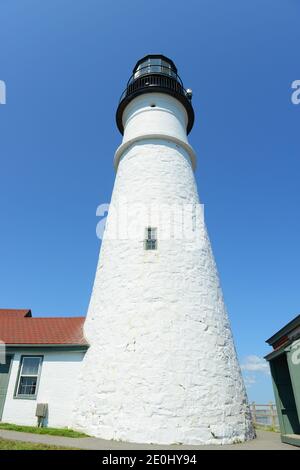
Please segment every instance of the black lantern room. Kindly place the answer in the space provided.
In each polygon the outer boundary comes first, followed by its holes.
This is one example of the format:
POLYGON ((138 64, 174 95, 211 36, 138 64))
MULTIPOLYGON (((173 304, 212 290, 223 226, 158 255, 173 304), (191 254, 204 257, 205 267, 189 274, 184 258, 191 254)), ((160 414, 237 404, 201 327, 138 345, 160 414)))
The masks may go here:
POLYGON ((162 55, 147 55, 137 62, 129 79, 125 90, 121 96, 116 115, 117 126, 122 135, 124 131, 122 120, 123 111, 130 101, 142 94, 153 92, 167 93, 180 101, 186 109, 188 117, 187 134, 191 131, 194 121, 194 111, 191 103, 192 95, 191 90, 186 90, 177 72, 177 69, 173 61, 162 55))

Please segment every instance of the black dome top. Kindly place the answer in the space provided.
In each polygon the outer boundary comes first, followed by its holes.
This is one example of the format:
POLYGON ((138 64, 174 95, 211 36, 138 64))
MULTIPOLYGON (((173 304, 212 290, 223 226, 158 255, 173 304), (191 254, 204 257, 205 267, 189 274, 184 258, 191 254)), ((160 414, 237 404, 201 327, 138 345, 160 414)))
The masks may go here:
POLYGON ((194 113, 191 101, 191 94, 186 91, 178 74, 177 69, 173 61, 165 56, 160 54, 151 54, 145 56, 138 61, 133 69, 133 74, 129 79, 125 90, 120 99, 116 114, 116 120, 118 128, 123 135, 124 130, 122 120, 124 110, 128 103, 138 96, 146 93, 155 92, 166 93, 173 96, 181 102, 187 111, 188 117, 187 134, 191 131, 194 121, 194 113))

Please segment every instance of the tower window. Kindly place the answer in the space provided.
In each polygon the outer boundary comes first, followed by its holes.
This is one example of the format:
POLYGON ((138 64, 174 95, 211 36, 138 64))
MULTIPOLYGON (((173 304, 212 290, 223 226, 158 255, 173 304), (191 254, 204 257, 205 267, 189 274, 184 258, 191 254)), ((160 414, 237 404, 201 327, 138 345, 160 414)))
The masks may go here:
POLYGON ((157 248, 157 229, 152 227, 147 227, 145 230, 145 250, 156 250, 157 248))

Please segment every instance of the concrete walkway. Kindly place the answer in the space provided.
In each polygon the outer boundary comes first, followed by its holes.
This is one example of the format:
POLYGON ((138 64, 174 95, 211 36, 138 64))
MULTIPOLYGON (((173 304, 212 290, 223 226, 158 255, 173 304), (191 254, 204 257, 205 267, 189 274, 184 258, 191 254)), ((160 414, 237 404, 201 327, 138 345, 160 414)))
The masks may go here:
POLYGON ((281 443, 280 437, 279 433, 264 431, 257 431, 257 439, 240 444, 219 446, 195 446, 173 445, 168 446, 126 443, 115 441, 109 441, 92 437, 84 438, 72 438, 57 436, 35 434, 12 431, 0 430, 0 438, 21 441, 74 448, 88 450, 281 450, 300 450, 300 448, 286 444, 281 443))

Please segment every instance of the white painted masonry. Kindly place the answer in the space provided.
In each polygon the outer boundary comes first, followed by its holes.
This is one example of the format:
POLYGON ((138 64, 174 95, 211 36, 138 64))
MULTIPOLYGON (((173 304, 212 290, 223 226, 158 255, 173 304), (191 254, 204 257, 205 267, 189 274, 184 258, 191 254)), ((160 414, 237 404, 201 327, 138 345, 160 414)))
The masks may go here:
POLYGON ((72 352, 57 351, 51 352, 37 349, 33 352, 25 349, 19 352, 14 354, 10 375, 9 384, 3 412, 2 421, 5 422, 23 425, 37 425, 37 419, 35 415, 37 403, 48 403, 48 419, 46 425, 52 427, 66 427, 70 426, 72 408, 74 401, 75 389, 83 357, 86 352, 72 352), (39 355, 43 356, 43 360, 39 385, 36 399, 27 399, 14 397, 21 355, 39 355))
POLYGON ((137 97, 129 103, 124 112, 123 117, 124 134, 121 146, 117 150, 115 157, 115 167, 117 168, 121 157, 127 148, 131 145, 145 138, 154 139, 167 138, 185 149, 191 160, 194 169, 196 165, 196 157, 193 149, 190 145, 187 138, 186 131, 188 117, 184 107, 179 101, 172 97, 161 93, 152 93, 137 97))
MULTIPOLYGON (((191 162, 195 162, 194 153, 187 140, 186 129, 187 116, 184 107, 174 98, 165 94, 148 93, 134 99, 124 111, 124 138, 115 158, 117 173, 112 198, 114 209, 109 212, 92 294, 85 326, 85 334, 90 346, 84 358, 72 423, 73 427, 102 438, 148 443, 225 444, 246 440, 254 437, 245 390, 237 358, 214 259, 203 218, 199 216, 195 221, 195 239, 191 240, 174 236, 170 239, 161 238, 167 210, 159 220, 156 212, 149 224, 158 229, 158 250, 144 251, 145 226, 149 225, 148 213, 144 209, 138 210, 136 205, 147 206, 198 204, 199 200, 191 162), (137 237, 115 239, 115 228, 129 206, 134 208, 128 223, 137 237)), ((173 230, 181 229, 181 218, 174 220, 173 230)))

